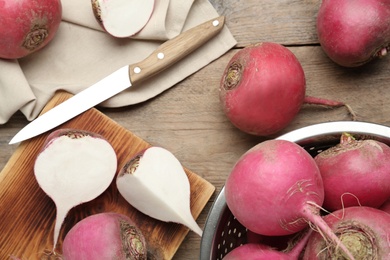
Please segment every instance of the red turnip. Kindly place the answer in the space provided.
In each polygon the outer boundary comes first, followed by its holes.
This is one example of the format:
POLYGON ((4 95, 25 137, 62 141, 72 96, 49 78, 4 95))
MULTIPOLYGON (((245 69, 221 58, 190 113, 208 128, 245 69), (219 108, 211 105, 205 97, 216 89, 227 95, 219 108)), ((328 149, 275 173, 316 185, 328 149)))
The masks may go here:
POLYGON ((249 46, 237 52, 231 59, 227 65, 220 83, 219 92, 219 96, 224 112, 233 125, 245 132, 250 134, 264 136, 275 134, 287 126, 296 116, 304 103, 313 104, 317 104, 336 107, 344 106, 345 103, 310 97, 305 97, 306 83, 304 72, 300 63, 294 54, 287 48, 279 44, 275 43, 267 42, 249 46))
MULTIPOLYGON (((390 237, 390 214, 377 209, 363 206, 364 207, 350 207, 336 211, 324 217, 324 221, 329 225, 332 230, 340 239, 353 255, 357 259, 376 259, 381 260, 389 259, 390 253, 389 239, 390 237)), ((339 249, 333 245, 329 245, 319 233, 313 232, 309 239, 308 243, 305 249, 304 260, 310 260, 317 259, 321 260, 336 259, 347 259, 339 249)))
POLYGON ((47 45, 54 37, 60 24, 62 16, 62 8, 60 0, 12 0, 8 1, 0 1, 0 58, 9 59, 15 59, 23 57, 40 49, 47 45))
POLYGON ((254 232, 265 235, 287 235, 300 231, 310 223, 315 226, 328 238, 336 244, 345 249, 334 234, 330 230, 320 216, 319 210, 324 198, 323 184, 319 170, 314 160, 309 153, 300 146, 290 141, 274 139, 265 141, 255 146, 242 155, 233 168, 226 181, 225 190, 226 202, 232 213, 243 226, 254 232))
POLYGON ((377 57, 381 57, 387 54, 390 44, 390 2, 387 0, 323 0, 317 16, 317 30, 320 43, 325 53, 337 64, 347 67, 354 67, 362 65, 377 57))
POLYGON ((222 260, 237 260, 246 259, 283 260, 297 260, 306 244, 313 230, 308 230, 304 235, 295 245, 284 252, 282 251, 278 251, 273 248, 263 244, 259 244, 251 243, 245 244, 234 249, 225 256, 222 260))
POLYGON ((390 196, 390 147, 382 142, 371 140, 356 140, 349 134, 345 133, 341 135, 340 143, 322 152, 315 156, 315 160, 320 170, 324 185, 325 197, 323 207, 331 211, 346 207, 362 205, 379 208, 390 196))
POLYGON ((147 259, 147 254, 145 238, 142 233, 130 218, 124 215, 116 213, 100 213, 85 218, 72 227, 65 237, 62 248, 64 260, 77 260, 81 259, 85 260, 108 259, 147 259))
POLYGON ((111 35, 115 37, 120 37, 120 38, 132 36, 140 31, 148 22, 154 9, 155 0, 91 0, 93 12, 98 22, 103 29, 111 35))
POLYGON ((57 210, 56 221, 54 229, 54 236, 53 251, 56 246, 62 224, 69 210, 75 206, 93 199, 103 193, 111 183, 115 175, 117 167, 117 159, 115 151, 106 139, 99 135, 94 133, 73 129, 60 129, 50 134, 42 150, 38 155, 35 162, 34 169, 35 176, 38 183, 43 190, 55 203, 57 210))

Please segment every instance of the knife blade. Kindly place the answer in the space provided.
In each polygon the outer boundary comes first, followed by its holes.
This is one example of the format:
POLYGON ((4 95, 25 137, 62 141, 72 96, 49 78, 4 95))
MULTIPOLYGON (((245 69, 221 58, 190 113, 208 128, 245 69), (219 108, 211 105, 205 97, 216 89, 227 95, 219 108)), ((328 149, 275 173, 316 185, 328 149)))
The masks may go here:
POLYGON ((67 100, 41 115, 21 129, 11 140, 9 144, 17 143, 32 138, 56 127, 104 101, 137 83, 149 78, 174 64, 198 48, 220 32, 223 27, 225 19, 223 15, 194 27, 163 43, 145 59, 134 64, 124 66, 91 86, 78 93, 67 100))

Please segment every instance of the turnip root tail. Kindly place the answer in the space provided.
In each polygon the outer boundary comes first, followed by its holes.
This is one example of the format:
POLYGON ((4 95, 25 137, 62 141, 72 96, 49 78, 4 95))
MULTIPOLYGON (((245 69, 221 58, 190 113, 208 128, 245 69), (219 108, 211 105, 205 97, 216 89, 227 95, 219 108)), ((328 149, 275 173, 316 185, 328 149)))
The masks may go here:
POLYGON ((304 101, 305 104, 318 105, 326 106, 331 107, 342 107, 342 106, 346 107, 348 111, 351 116, 353 121, 356 121, 357 119, 357 115, 349 105, 343 102, 331 100, 320 98, 315 97, 311 96, 305 96, 304 101))
POLYGON ((189 211, 184 212, 183 210, 182 216, 180 216, 182 220, 178 223, 185 225, 186 226, 194 232, 201 237, 202 237, 203 231, 199 226, 193 217, 190 211, 189 211), (186 217, 186 213, 190 213, 187 215, 186 217))
POLYGON ((307 204, 307 205, 303 211, 303 216, 312 223, 316 227, 320 230, 317 230, 323 235, 325 240, 330 240, 330 243, 334 244, 341 249, 342 252, 344 252, 346 258, 350 260, 355 260, 354 256, 352 254, 345 246, 337 236, 332 231, 323 219, 322 217, 317 214, 316 215, 317 210, 313 210, 313 207, 318 207, 318 205, 307 204))
POLYGON ((53 252, 55 252, 55 250, 58 240, 59 236, 63 221, 65 220, 66 216, 70 209, 70 208, 63 206, 59 207, 57 207, 56 212, 56 218, 54 230, 53 248, 53 252))

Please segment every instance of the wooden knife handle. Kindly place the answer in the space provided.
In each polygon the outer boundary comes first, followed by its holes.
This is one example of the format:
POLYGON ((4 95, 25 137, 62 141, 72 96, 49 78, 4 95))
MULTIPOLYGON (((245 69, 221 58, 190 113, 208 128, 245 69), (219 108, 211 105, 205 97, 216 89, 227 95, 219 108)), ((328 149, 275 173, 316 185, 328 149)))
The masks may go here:
POLYGON ((130 79, 133 84, 146 79, 169 67, 195 50, 217 34, 222 30, 225 20, 223 15, 219 17, 211 20, 194 27, 180 34, 174 38, 165 42, 161 45, 151 54, 145 59, 129 66, 129 73, 130 79))

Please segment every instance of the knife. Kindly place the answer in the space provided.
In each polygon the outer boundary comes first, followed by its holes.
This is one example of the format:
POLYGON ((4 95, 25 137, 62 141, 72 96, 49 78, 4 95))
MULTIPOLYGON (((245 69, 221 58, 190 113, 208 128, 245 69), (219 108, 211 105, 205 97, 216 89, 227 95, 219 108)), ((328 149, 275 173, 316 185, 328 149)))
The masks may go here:
POLYGON ((192 52, 217 34, 222 30, 225 20, 224 16, 221 16, 203 23, 180 34, 174 38, 165 42, 161 45, 145 59, 137 63, 123 67, 114 72, 106 77, 43 114, 28 124, 17 133, 11 140, 9 144, 17 143, 39 135, 67 121, 126 89, 137 83, 149 78, 172 65, 192 52))

